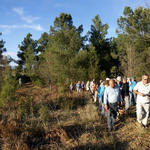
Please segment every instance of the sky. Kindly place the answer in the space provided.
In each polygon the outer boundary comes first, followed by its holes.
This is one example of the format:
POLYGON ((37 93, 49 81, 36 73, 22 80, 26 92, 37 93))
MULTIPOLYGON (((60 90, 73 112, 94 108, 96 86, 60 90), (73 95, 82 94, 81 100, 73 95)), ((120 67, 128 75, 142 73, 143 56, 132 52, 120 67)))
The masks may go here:
POLYGON ((64 12, 65 13, 70 13, 73 19, 73 24, 77 27, 82 24, 84 29, 84 35, 89 31, 92 23, 92 19, 98 14, 101 19, 103 24, 107 23, 109 26, 108 37, 112 37, 117 36, 115 32, 117 28, 117 19, 123 15, 123 11, 125 6, 129 6, 133 9, 137 8, 141 6, 150 8, 150 0, 0 0, 0 32, 2 32, 2 36, 0 36, 0 39, 2 39, 6 42, 5 45, 7 52, 5 55, 9 55, 15 59, 17 59, 17 52, 19 51, 18 46, 23 40, 26 36, 28 32, 32 34, 32 38, 36 40, 40 38, 41 34, 44 32, 49 32, 50 27, 53 23, 56 17, 58 17, 60 13, 64 12))

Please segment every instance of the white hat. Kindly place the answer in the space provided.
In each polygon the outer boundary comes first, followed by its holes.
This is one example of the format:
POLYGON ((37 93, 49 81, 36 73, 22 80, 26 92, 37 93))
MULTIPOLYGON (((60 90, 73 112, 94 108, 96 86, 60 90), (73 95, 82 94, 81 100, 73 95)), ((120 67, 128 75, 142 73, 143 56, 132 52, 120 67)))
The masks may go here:
POLYGON ((121 81, 121 76, 118 76, 117 79, 117 81, 121 81))
POLYGON ((106 80, 111 80, 108 78, 106 78, 106 80))

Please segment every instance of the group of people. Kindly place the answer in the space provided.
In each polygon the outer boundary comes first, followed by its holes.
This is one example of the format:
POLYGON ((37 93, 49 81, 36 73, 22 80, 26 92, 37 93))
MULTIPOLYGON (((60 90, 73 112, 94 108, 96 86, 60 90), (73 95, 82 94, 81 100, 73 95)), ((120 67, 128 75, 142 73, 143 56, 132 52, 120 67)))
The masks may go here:
POLYGON ((77 83, 72 83, 71 81, 70 88, 71 91, 76 90, 79 94, 81 91, 85 91, 85 85, 84 81, 80 82, 82 81, 78 81, 77 83))
MULTIPOLYGON (((80 93, 82 89, 83 90, 89 91, 92 95, 94 103, 98 103, 101 114, 107 117, 107 122, 109 131, 115 130, 115 128, 114 124, 118 115, 119 115, 118 110, 119 107, 122 106, 121 107, 125 106, 125 112, 128 113, 129 108, 134 105, 136 105, 137 123, 138 125, 142 127, 147 128, 147 121, 149 116, 150 102, 150 84, 148 81, 149 76, 145 73, 142 77, 142 81, 138 82, 135 79, 135 77, 132 77, 128 78, 119 76, 115 79, 111 79, 107 78, 106 79, 105 81, 99 80, 101 81, 97 82, 93 79, 92 81, 87 81, 86 86, 82 80, 82 82, 78 81, 79 82, 75 84, 74 89, 75 90, 76 89, 78 93, 80 93)), ((70 84, 70 89, 73 90, 73 87, 72 89, 70 84)))

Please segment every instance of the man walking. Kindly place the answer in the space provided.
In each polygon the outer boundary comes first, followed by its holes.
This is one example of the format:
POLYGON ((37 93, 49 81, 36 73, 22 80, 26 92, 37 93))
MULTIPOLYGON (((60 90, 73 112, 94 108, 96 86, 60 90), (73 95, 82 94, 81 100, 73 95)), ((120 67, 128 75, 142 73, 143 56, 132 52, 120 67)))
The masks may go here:
POLYGON ((115 130, 114 125, 115 120, 117 116, 118 107, 118 103, 122 101, 122 100, 119 88, 117 87, 115 87, 115 82, 112 78, 109 82, 109 86, 105 89, 104 96, 104 101, 105 111, 107 111, 107 119, 108 127, 109 131, 114 130, 115 130))
POLYGON ((137 102, 136 107, 137 119, 138 123, 145 128, 147 128, 147 121, 149 116, 150 106, 150 100, 149 96, 150 92, 150 83, 149 85, 148 80, 149 76, 146 74, 145 73, 142 77, 142 81, 138 82, 134 88, 133 92, 136 94, 137 94, 137 102))
POLYGON ((129 83, 128 85, 126 77, 123 78, 122 91, 122 97, 124 101, 125 105, 125 110, 127 111, 128 110, 130 105, 129 100, 129 83))
POLYGON ((81 82, 79 80, 78 83, 76 85, 77 92, 80 93, 81 89, 81 82))
POLYGON ((131 81, 129 89, 130 93, 129 92, 130 96, 130 106, 132 106, 136 105, 136 103, 137 95, 133 92, 134 88, 135 87, 137 83, 135 79, 135 77, 131 77, 131 81))

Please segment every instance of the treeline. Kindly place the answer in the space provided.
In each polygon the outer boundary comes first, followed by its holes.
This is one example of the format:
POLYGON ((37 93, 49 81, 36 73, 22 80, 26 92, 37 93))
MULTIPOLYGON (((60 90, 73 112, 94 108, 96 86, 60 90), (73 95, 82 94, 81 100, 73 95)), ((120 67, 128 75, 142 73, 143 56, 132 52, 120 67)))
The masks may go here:
MULTIPOLYGON (((96 80, 103 79, 107 77, 115 77, 118 75, 133 76, 140 77, 144 73, 150 74, 150 9, 146 8, 140 7, 134 10, 129 7, 125 7, 123 14, 117 21, 118 25, 117 33, 117 37, 107 38, 108 31, 109 25, 102 23, 100 16, 96 15, 92 20, 93 22, 90 29, 86 35, 83 35, 83 27, 81 24, 78 28, 73 24, 73 20, 71 14, 62 13, 57 17, 56 17, 52 26, 50 26, 50 30, 47 34, 45 31, 37 41, 32 38, 32 34, 28 33, 19 46, 18 56, 19 60, 17 62, 18 66, 13 70, 13 74, 15 74, 16 78, 23 77, 37 84, 43 84, 49 86, 49 85, 58 84, 60 87, 68 85, 71 81, 98 79, 96 80)), ((2 41, 3 45, 0 49, 2 54, 4 46, 4 41, 2 41)))
POLYGON ((101 20, 99 15, 95 16, 93 20, 93 24, 91 26, 91 30, 84 37, 82 34, 83 30, 83 26, 81 25, 78 27, 74 26, 72 18, 70 14, 61 13, 60 16, 55 18, 53 26, 50 26, 50 32, 46 34, 46 32, 41 35, 40 39, 36 40, 32 40, 32 36, 29 32, 27 35, 19 46, 20 51, 18 53, 19 60, 18 62, 19 72, 22 73, 22 70, 33 82, 38 79, 39 79, 50 85, 58 83, 56 84, 64 85, 69 83, 72 81, 84 80, 93 79, 103 79, 107 76, 114 76, 119 73, 120 66, 118 57, 114 58, 112 54, 114 50, 113 45, 112 39, 106 38, 108 28, 108 24, 103 24, 101 20))

